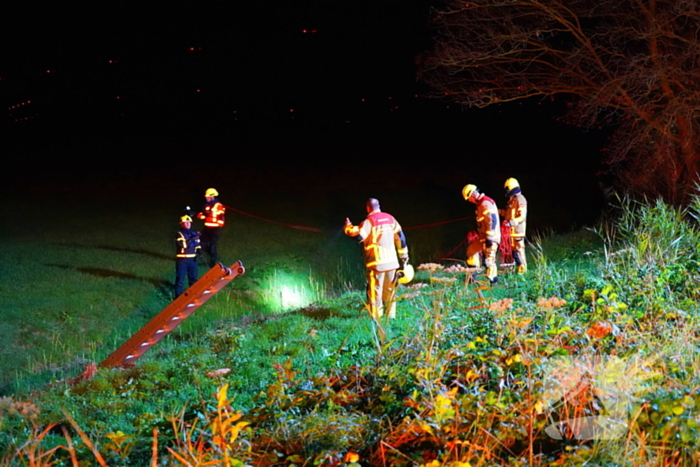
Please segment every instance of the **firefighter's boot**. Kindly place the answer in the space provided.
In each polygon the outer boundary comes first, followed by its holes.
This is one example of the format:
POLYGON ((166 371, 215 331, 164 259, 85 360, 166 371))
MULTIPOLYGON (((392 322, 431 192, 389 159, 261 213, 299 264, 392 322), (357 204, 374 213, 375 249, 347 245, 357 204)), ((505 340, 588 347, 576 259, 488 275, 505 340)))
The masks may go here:
POLYGON ((486 274, 489 280, 492 285, 496 284, 498 282, 497 271, 497 266, 495 265, 491 265, 486 268, 486 274))
POLYGON ((521 256, 521 253, 518 251, 513 251, 513 257, 515 261, 517 266, 516 271, 519 274, 523 274, 527 272, 527 267, 526 263, 524 259, 524 255, 521 256))

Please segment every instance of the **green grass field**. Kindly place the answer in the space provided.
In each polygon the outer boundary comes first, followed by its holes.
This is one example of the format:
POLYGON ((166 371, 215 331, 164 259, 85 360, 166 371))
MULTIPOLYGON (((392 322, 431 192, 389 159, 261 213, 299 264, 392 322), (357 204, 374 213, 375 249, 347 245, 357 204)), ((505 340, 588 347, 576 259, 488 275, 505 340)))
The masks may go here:
MULTIPOLYGON (((198 210, 202 195, 191 186, 146 182, 126 189, 117 185, 59 184, 21 196, 7 196, 2 200, 3 212, 16 212, 21 221, 10 222, 4 230, 0 253, 4 266, 0 272, 3 318, 0 324, 0 395, 33 388, 33 384, 77 375, 88 361, 101 361, 126 338, 170 302, 174 277, 174 232, 178 229, 177 219, 187 204, 198 210)), ((207 328, 207 323, 220 319, 266 316, 364 288, 364 273, 360 248, 340 231, 343 219, 350 214, 357 223, 363 218, 367 187, 345 188, 348 194, 328 189, 329 181, 310 186, 314 175, 306 175, 303 194, 272 179, 265 189, 236 184, 219 186, 226 204, 258 218, 230 210, 220 244, 222 262, 229 264, 241 259, 248 271, 175 332, 207 328), (288 225, 316 228, 319 232, 293 228, 288 225)), ((413 260, 429 261, 461 242, 466 223, 407 231, 413 260)), ((378 193, 386 209, 404 209, 401 220, 405 227, 444 220, 451 214, 441 209, 426 209, 431 201, 398 189, 398 193, 378 193)), ((207 270, 201 265, 200 276, 207 270)))
MULTIPOLYGON (((74 458, 103 465, 263 465, 697 465, 700 424, 698 309, 700 266, 697 249, 700 234, 694 218, 698 205, 683 213, 659 204, 622 203, 614 221, 564 234, 532 234, 528 275, 503 274, 497 288, 466 282, 464 273, 447 270, 455 261, 420 270, 410 287, 401 287, 397 320, 374 323, 364 312, 364 272, 359 247, 339 231, 344 216, 360 221, 367 190, 294 192, 231 187, 231 205, 279 224, 231 212, 220 246, 225 263, 242 260, 247 270, 130 368, 101 370, 92 379, 70 385, 64 380, 78 376, 88 362, 99 362, 170 302, 174 267, 172 239, 180 209, 197 201, 191 189, 171 192, 172 198, 117 192, 106 186, 90 193, 75 188, 2 199, 3 210, 19 212, 25 221, 7 225, 0 248, 2 283, 0 438, 0 465, 77 465, 74 458), (571 385, 556 371, 563 357, 568 372, 583 372, 583 390, 560 392, 571 385), (320 228, 320 232, 289 228, 281 223, 320 228)), ((400 192, 374 194, 406 227, 413 264, 435 262, 461 241, 469 223, 460 222, 420 229, 407 228, 455 218, 453 211, 423 194, 400 192)))

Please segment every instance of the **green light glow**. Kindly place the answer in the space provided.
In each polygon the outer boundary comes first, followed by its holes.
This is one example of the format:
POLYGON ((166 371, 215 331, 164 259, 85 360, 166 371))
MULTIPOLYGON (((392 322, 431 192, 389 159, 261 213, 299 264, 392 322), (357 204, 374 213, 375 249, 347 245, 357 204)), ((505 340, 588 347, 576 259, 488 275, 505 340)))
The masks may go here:
POLYGON ((284 311, 301 308, 305 307, 316 301, 323 299, 325 292, 322 286, 315 282, 309 274, 295 274, 280 270, 275 270, 274 273, 267 277, 263 285, 264 289, 262 294, 265 305, 274 311, 284 311))

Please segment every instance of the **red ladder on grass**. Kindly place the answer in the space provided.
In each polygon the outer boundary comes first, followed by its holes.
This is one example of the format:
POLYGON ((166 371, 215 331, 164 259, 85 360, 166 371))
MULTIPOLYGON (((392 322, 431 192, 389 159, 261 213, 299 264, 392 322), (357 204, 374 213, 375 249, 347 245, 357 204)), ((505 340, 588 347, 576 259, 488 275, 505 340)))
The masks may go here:
POLYGON ((98 366, 105 368, 128 365, 133 363, 149 349, 179 325, 183 321, 221 289, 235 278, 244 273, 245 269, 241 261, 237 261, 229 269, 220 263, 215 266, 165 308, 148 323, 101 363, 98 366))

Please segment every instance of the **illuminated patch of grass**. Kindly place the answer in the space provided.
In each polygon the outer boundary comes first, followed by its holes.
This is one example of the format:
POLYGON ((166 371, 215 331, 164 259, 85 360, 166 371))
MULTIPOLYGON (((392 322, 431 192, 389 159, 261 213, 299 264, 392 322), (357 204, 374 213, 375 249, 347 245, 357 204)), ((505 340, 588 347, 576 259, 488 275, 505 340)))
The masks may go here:
MULTIPOLYGON (((608 465, 693 465, 697 462, 700 404, 696 389, 700 372, 697 292, 696 227, 686 216, 665 206, 650 204, 622 219, 614 235, 570 234, 564 238, 552 235, 533 242, 529 272, 522 276, 503 273, 498 287, 468 280, 466 273, 444 267, 419 271, 411 285, 399 288, 398 318, 374 323, 363 310, 364 293, 359 287, 346 292, 344 281, 363 281, 361 262, 357 279, 349 274, 356 269, 320 268, 310 259, 317 239, 298 234, 265 238, 247 245, 227 244, 224 251, 251 254, 247 272, 151 351, 132 368, 101 370, 93 379, 70 386, 61 381, 30 397, 25 392, 0 401, 0 443, 9 448, 0 455, 14 461, 23 443, 41 450, 66 442, 66 434, 41 429, 65 418, 66 409, 112 465, 149 463, 154 458, 212 462, 229 459, 260 465, 361 462, 370 465, 608 465), (546 433, 549 426, 569 419, 605 416, 605 409, 589 390, 551 405, 546 392, 549 363, 556 357, 583 358, 589 356, 613 356, 623 361, 644 360, 643 372, 653 375, 635 388, 631 405, 622 420, 628 429, 617 439, 578 440, 575 429, 559 440, 546 433), (308 303, 283 309, 264 299, 280 295, 282 285, 296 281, 317 295, 308 303)), ((161 266, 164 283, 171 276, 172 260, 153 257, 134 270, 132 252, 106 250, 95 256, 84 253, 85 247, 45 251, 35 237, 30 244, 67 268, 57 268, 78 285, 67 285, 13 246, 3 250, 19 260, 14 273, 26 281, 19 288, 42 290, 43 301, 6 289, 16 310, 32 310, 47 320, 22 331, 27 339, 41 331, 28 349, 36 353, 28 372, 44 380, 77 370, 79 361, 111 351, 168 301, 167 289, 149 280, 161 266), (104 312, 119 316, 118 326, 104 330, 104 312), (97 334, 63 338, 63 332, 74 332, 78 325, 97 334), (78 305, 92 304, 95 313, 79 313, 78 305), (62 316, 52 303, 76 313, 62 316), (62 364, 69 370, 45 370, 62 364)), ((161 247, 127 235, 121 238, 103 234, 121 248, 138 241, 138 256, 161 247)), ((58 232, 71 233, 87 245, 93 240, 63 226, 58 232)), ((76 455, 88 463, 96 454, 75 447, 76 455)), ((18 327, 29 325, 19 311, 10 315, 18 327)), ((591 377, 586 384, 602 383, 591 377)))

